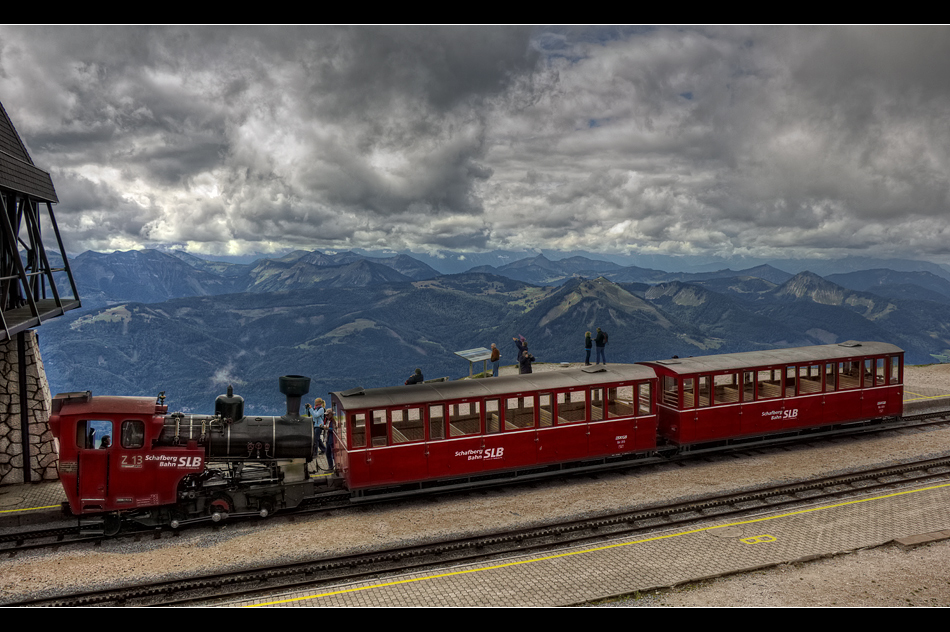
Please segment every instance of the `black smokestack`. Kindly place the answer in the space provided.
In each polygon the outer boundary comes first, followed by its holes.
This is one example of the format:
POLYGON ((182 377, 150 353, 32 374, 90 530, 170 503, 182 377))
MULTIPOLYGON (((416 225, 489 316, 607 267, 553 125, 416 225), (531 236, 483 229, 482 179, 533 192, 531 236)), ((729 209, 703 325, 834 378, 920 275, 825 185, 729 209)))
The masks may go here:
POLYGON ((295 418, 299 417, 300 410, 301 398, 309 392, 311 378, 297 375, 279 377, 279 391, 286 396, 287 406, 287 412, 285 416, 295 418))

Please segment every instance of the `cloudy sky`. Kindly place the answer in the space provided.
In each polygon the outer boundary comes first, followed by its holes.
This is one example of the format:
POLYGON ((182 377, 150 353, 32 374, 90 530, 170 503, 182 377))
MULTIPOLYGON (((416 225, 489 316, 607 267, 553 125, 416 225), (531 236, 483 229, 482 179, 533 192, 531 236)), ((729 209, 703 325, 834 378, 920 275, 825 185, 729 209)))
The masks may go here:
POLYGON ((950 262, 950 28, 715 27, 707 28, 450 27, 264 28, 0 27, 0 98, 39 167, 51 172, 61 202, 55 209, 70 251, 123 249, 180 243, 195 253, 238 254, 301 247, 309 249, 516 250, 544 248, 598 252, 780 257, 899 256, 950 262))

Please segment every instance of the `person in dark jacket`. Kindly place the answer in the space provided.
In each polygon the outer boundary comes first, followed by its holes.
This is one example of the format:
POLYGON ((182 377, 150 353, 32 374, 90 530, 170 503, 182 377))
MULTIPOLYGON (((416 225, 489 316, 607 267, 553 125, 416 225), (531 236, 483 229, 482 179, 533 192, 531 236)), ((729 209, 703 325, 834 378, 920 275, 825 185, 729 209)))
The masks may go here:
POLYGON ((590 366, 591 363, 589 362, 592 349, 593 343, 590 331, 587 331, 585 337, 585 349, 586 351, 585 366, 590 366))
POLYGON ((529 353, 526 348, 519 357, 519 374, 532 374, 532 368, 531 363, 535 360, 534 356, 529 353))
POLYGON ((405 381, 405 385, 409 385, 421 383, 425 380, 422 373, 421 368, 416 368, 414 373, 405 381))
POLYGON ((522 353, 528 349, 526 338, 522 335, 517 336, 519 337, 512 337, 518 350, 517 356, 520 360, 522 353))
POLYGON ((607 334, 599 328, 597 328, 597 334, 595 339, 595 343, 597 348, 596 359, 595 364, 599 364, 602 358, 604 365, 606 365, 605 352, 605 347, 607 343, 607 334))

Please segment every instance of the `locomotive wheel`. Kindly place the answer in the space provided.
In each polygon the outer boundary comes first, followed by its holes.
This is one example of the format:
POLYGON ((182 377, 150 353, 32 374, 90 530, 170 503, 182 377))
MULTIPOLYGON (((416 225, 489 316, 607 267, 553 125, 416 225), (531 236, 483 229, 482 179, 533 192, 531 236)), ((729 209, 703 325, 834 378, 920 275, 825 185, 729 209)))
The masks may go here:
POLYGON ((122 521, 119 515, 115 514, 110 514, 103 517, 103 534, 110 537, 117 535, 121 529, 122 521))
POLYGON ((216 522, 227 517, 233 510, 233 502, 229 496, 222 493, 217 493, 213 498, 208 507, 208 512, 216 522))
POLYGON ((262 499, 259 505, 259 513, 260 517, 265 518, 274 513, 274 504, 273 499, 262 499))
POLYGON ((178 529, 183 521, 185 521, 188 517, 189 513, 187 509, 183 504, 180 503, 169 511, 168 520, 168 525, 174 529, 178 529))

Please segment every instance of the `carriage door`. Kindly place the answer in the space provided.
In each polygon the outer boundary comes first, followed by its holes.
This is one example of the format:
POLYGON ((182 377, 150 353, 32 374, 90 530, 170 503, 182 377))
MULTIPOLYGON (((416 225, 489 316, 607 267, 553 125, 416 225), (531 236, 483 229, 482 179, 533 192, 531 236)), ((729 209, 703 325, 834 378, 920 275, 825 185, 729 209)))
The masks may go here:
POLYGON ((105 509, 109 490, 109 470, 113 437, 113 425, 111 421, 103 420, 85 420, 77 423, 76 434, 78 461, 78 488, 81 511, 100 511, 105 509))

